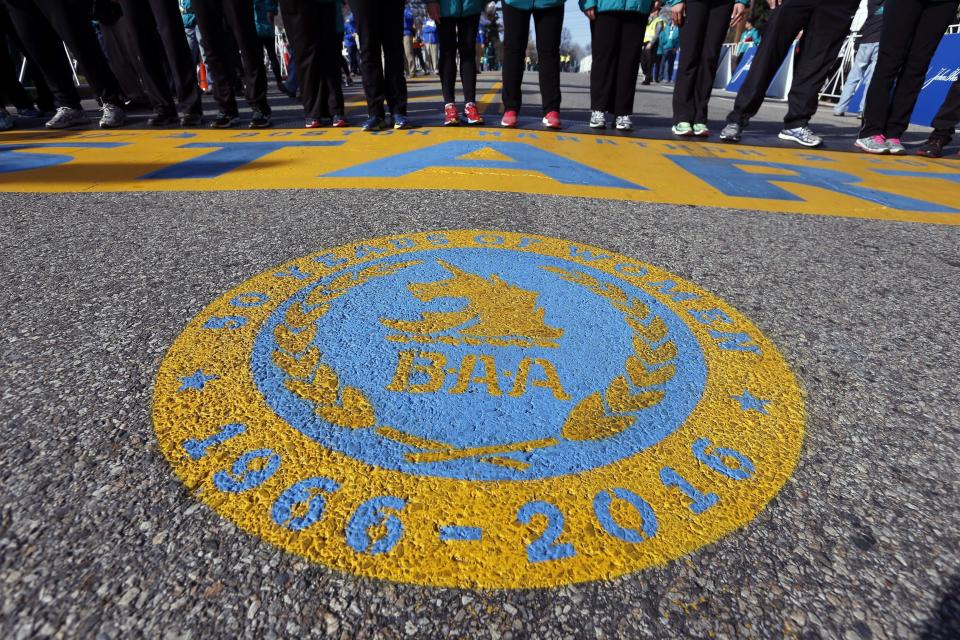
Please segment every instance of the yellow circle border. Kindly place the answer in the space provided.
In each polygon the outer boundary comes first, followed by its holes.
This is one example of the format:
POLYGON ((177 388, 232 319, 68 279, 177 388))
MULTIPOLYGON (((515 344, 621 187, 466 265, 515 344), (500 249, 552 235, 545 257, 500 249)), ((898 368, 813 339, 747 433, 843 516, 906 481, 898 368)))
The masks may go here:
MULTIPOLYGON (((747 319, 721 299, 658 267, 588 245, 539 235, 487 230, 447 230, 388 236, 344 245, 293 260, 253 277, 216 299, 191 321, 166 353, 156 378, 152 412, 159 447, 180 479, 200 500, 248 532, 323 565, 357 575, 432 586, 495 588, 547 587, 615 577, 678 558, 749 523, 779 491, 796 466, 802 446, 805 420, 802 395, 794 375, 773 344, 747 319), (682 317, 703 349, 708 369, 706 387, 700 402, 682 427, 650 448, 614 463, 570 476, 495 483, 410 475, 369 465, 324 447, 295 430, 270 410, 254 385, 248 357, 260 326, 279 305, 311 281, 379 259, 433 248, 493 247, 559 258, 596 269, 644 290, 682 317), (593 505, 597 495, 622 488, 646 502, 656 515, 656 535, 628 542, 601 523, 593 505), (333 491, 321 491, 322 516, 302 531, 290 531, 270 518, 279 497, 303 479, 322 476, 336 483, 333 491), (402 536, 389 550, 371 555, 346 543, 360 507, 378 496, 393 496, 401 506, 382 510, 369 530, 371 540, 385 537, 390 526, 400 525, 402 536), (237 477, 231 469, 243 454, 259 450, 275 451, 280 463, 267 479, 250 490, 228 493, 213 483, 216 473, 237 477), (574 555, 532 561, 528 550, 549 526, 545 514, 519 521, 518 510, 529 502, 550 503, 563 515, 562 531, 553 543, 574 555), (716 469, 739 466, 728 456, 710 466, 692 452, 705 438, 713 448, 731 449, 753 461, 750 477, 737 479, 716 469), (714 504, 695 514, 690 492, 662 479, 667 468, 700 494, 717 496, 714 504), (437 529, 446 526, 481 527, 480 541, 441 540, 437 529), (183 378, 198 370, 212 377, 201 389, 183 389, 183 378), (255 291, 269 298, 259 306, 237 306, 238 297, 255 291), (765 402, 747 409, 734 397, 744 391, 765 402), (230 424, 243 424, 244 431, 219 441, 215 435, 230 424), (199 459, 189 455, 183 443, 208 443, 199 459)), ((613 496, 607 512, 616 526, 643 533, 649 524, 634 505, 613 496)), ((304 499, 297 514, 303 515, 309 503, 304 499)))

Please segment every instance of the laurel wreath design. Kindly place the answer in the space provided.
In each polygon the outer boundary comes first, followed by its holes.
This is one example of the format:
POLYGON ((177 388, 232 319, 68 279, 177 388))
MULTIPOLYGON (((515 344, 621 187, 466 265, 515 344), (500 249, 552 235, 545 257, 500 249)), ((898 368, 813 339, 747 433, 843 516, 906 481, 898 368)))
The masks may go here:
POLYGON ((579 402, 568 414, 562 430, 563 436, 570 440, 599 440, 613 436, 627 429, 637 421, 639 412, 659 404, 666 394, 659 387, 674 377, 676 368, 672 361, 678 356, 675 342, 667 339, 668 329, 662 318, 652 314, 648 306, 612 283, 604 283, 585 272, 544 265, 543 269, 557 274, 561 279, 586 288, 609 301, 611 305, 623 314, 625 321, 633 331, 632 343, 634 351, 625 361, 625 375, 616 376, 608 384, 605 391, 592 393, 579 402))
POLYGON ((420 264, 420 260, 387 264, 376 264, 356 272, 346 272, 326 284, 313 290, 307 297, 306 304, 296 303, 289 307, 282 322, 277 324, 274 330, 274 338, 278 348, 270 354, 275 365, 286 374, 285 386, 292 393, 313 404, 315 414, 336 426, 354 429, 373 427, 376 422, 374 408, 362 391, 353 387, 342 385, 335 371, 322 361, 322 353, 313 343, 316 337, 317 323, 330 309, 330 303, 355 287, 376 278, 388 276, 404 268, 420 264))
MULTIPOLYGON (((578 402, 566 417, 561 432, 563 439, 574 441, 602 440, 623 432, 637 421, 640 412, 661 403, 665 393, 660 387, 674 377, 677 347, 668 337, 668 329, 662 318, 651 313, 648 306, 615 285, 603 282, 581 271, 542 266, 564 280, 581 286, 604 298, 621 313, 633 332, 633 353, 624 361, 625 374, 611 379, 603 393, 596 391, 578 402)), ((291 305, 273 331, 277 348, 271 354, 274 364, 286 374, 285 386, 290 392, 311 403, 317 416, 338 427, 356 429, 377 427, 375 409, 361 390, 341 384, 335 371, 322 361, 322 353, 314 344, 318 321, 329 311, 331 303, 355 287, 376 278, 387 276, 422 261, 410 261, 390 264, 376 264, 356 272, 347 272, 311 292, 305 302, 291 305)), ((557 437, 481 447, 459 448, 447 443, 424 439, 383 424, 374 430, 379 436, 418 450, 404 455, 409 462, 425 463, 475 458, 482 462, 522 471, 529 467, 529 463, 502 455, 556 446, 562 441, 557 437)))

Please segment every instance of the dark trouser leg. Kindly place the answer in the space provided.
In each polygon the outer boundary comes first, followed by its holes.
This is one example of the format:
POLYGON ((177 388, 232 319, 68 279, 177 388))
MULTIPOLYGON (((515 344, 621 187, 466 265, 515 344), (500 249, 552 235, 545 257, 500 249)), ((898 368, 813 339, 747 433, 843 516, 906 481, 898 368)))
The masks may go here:
POLYGON ((382 18, 380 24, 380 39, 382 46, 384 61, 384 76, 387 106, 392 114, 405 116, 407 112, 407 87, 404 72, 406 65, 406 59, 403 44, 403 24, 404 0, 379 0, 382 6, 382 18))
POLYGON ((245 97, 250 108, 258 109, 265 114, 269 114, 270 110, 267 100, 267 87, 266 72, 263 61, 263 50, 258 40, 254 21, 250 18, 253 14, 253 0, 223 0, 225 17, 227 24, 235 36, 240 52, 244 75, 245 97))
POLYGON ((784 120, 784 128, 789 129, 806 126, 818 107, 819 91, 832 68, 838 53, 850 29, 850 25, 859 4, 858 0, 829 0, 822 2, 810 18, 799 45, 799 49, 794 66, 794 78, 788 97, 788 111, 784 120))
MULTIPOLYGON (((26 74, 32 82, 37 92, 36 105, 41 111, 49 112, 55 108, 55 101, 52 93, 36 63, 20 39, 13 24, 5 4, 0 3, 0 23, 3 33, 23 55, 26 61, 26 74)), ((60 64, 67 75, 71 74, 69 63, 64 52, 60 49, 60 64)))
MULTIPOLYGON (((559 50, 563 25, 564 9, 562 5, 546 9, 538 9, 533 12, 539 68, 539 81, 543 114, 553 111, 559 111, 561 102, 560 75, 560 54, 559 50)), ((522 59, 525 54, 521 54, 521 65, 522 59)))
POLYGON ((955 1, 948 2, 932 2, 927 0, 919 18, 909 52, 898 77, 892 96, 886 124, 883 134, 891 138, 900 138, 906 131, 918 97, 923 85, 930 62, 946 29, 954 20, 959 2, 955 1))
POLYGON ((960 80, 956 80, 951 86, 943 103, 934 118, 931 125, 935 130, 931 136, 935 136, 946 139, 949 142, 960 119, 960 80))
POLYGON ((235 70, 232 63, 234 59, 228 46, 232 39, 227 37, 224 22, 223 4, 221 0, 193 0, 193 6, 202 38, 207 67, 213 79, 213 96, 222 111, 231 115, 238 115, 238 109, 234 89, 235 70))
POLYGON ((339 42, 335 30, 335 5, 331 3, 320 3, 313 0, 281 0, 280 7, 285 19, 284 24, 291 46, 305 114, 308 118, 318 118, 330 115, 325 101, 331 89, 326 86, 334 72, 339 86, 339 68, 334 57, 331 43, 339 50, 339 42))
POLYGON ((27 54, 36 64, 32 65, 34 73, 42 73, 45 81, 51 87, 56 107, 80 108, 80 99, 78 91, 73 82, 73 76, 60 39, 49 22, 31 0, 8 0, 7 4, 12 22, 27 54))
MULTIPOLYGON (((522 103, 522 81, 524 69, 525 52, 527 48, 531 11, 525 11, 504 3, 502 8, 504 27, 504 50, 502 99, 505 111, 519 111, 522 103)), ((539 33, 537 39, 538 49, 540 42, 539 33)))
POLYGON ((270 36, 264 37, 258 35, 258 40, 262 49, 266 52, 269 63, 276 82, 279 84, 282 80, 279 60, 276 51, 276 42, 274 37, 270 36))
POLYGON ((122 104, 118 82, 108 65, 90 20, 89 4, 84 0, 33 0, 47 19, 53 28, 77 59, 82 72, 96 96, 103 102, 115 105, 122 104))
POLYGON ((603 12, 597 14, 595 20, 591 22, 593 63, 591 69, 591 111, 611 112, 615 111, 614 98, 617 79, 618 58, 620 54, 621 20, 621 12, 603 12))
POLYGON ((820 0, 787 0, 772 15, 753 59, 750 70, 736 97, 733 109, 727 117, 727 122, 746 126, 751 118, 757 113, 764 100, 767 89, 794 43, 796 37, 806 26, 813 12, 819 8, 820 0))
MULTIPOLYGON (((437 25, 437 31, 439 43, 440 69, 440 76, 443 99, 445 104, 455 103, 456 64, 457 52, 457 31, 455 19, 449 18, 440 21, 437 25)), ((468 57, 473 58, 472 52, 468 57)))
POLYGON ((476 57, 469 54, 474 50, 478 32, 480 16, 478 15, 468 16, 457 19, 457 33, 460 64, 460 74, 465 103, 476 102, 476 87, 478 68, 476 57))
POLYGON ((158 28, 150 6, 143 0, 120 0, 124 25, 131 35, 125 42, 138 73, 141 85, 155 111, 159 113, 174 112, 174 104, 163 60, 163 45, 158 34, 158 28))
MULTIPOLYGON (((701 48, 701 60, 694 85, 694 99, 695 110, 692 123, 706 125, 708 121, 708 105, 712 94, 713 86, 719 65, 722 48, 729 26, 730 18, 732 14, 733 4, 730 0, 712 0, 709 4, 709 14, 701 48)), ((684 63, 681 55, 680 64, 684 63)))
POLYGON ((173 77, 179 111, 182 115, 191 114, 198 115, 202 114, 201 91, 199 87, 197 73, 197 64, 187 39, 178 5, 175 0, 149 0, 155 22, 165 53, 168 67, 173 77))
POLYGON ((3 33, 0 31, 0 97, 1 107, 11 103, 19 110, 33 107, 33 100, 20 83, 15 64, 10 55, 10 51, 3 33))
POLYGON ((618 116, 628 116, 633 113, 637 82, 643 46, 642 41, 647 19, 647 15, 634 12, 622 12, 620 16, 620 51, 617 62, 614 110, 614 114, 618 116))
POLYGON ((386 96, 385 80, 381 54, 382 49, 380 24, 382 20, 383 8, 380 0, 351 0, 350 5, 356 20, 356 26, 360 42, 360 54, 363 85, 368 107, 369 116, 382 118, 385 114, 384 104, 386 96))

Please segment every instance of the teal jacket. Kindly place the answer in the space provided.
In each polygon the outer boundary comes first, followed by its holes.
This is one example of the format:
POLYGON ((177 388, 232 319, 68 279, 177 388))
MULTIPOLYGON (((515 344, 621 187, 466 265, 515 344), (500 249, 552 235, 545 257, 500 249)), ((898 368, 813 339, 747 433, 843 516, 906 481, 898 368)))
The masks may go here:
POLYGON ((598 12, 627 11, 631 11, 649 15, 652 4, 652 0, 579 0, 581 10, 585 11, 589 9, 594 9, 598 12))
MULTIPOLYGON (((665 4, 666 6, 671 7, 675 5, 686 1, 684 0, 668 0, 665 4)), ((736 0, 735 3, 742 4, 749 7, 750 3, 750 0, 736 0)))
POLYGON ((428 4, 440 4, 441 17, 462 17, 478 15, 482 12, 485 4, 484 0, 428 0, 428 4))
POLYGON ((658 42, 658 53, 663 54, 668 51, 678 48, 680 35, 680 28, 668 21, 660 35, 658 42))
POLYGON ((254 0, 254 18, 258 37, 262 38, 273 37, 275 33, 274 26, 269 22, 268 13, 278 14, 278 4, 277 0, 254 0))
POLYGON ((516 9, 527 11, 542 9, 546 9, 564 5, 564 0, 503 0, 504 3, 516 9))

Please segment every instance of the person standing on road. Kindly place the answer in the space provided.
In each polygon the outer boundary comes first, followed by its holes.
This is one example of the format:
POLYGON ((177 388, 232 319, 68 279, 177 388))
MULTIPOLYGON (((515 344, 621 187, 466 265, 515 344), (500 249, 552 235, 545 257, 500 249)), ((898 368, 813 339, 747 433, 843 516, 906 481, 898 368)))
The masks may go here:
POLYGON ((200 125, 202 120, 201 92, 198 84, 197 71, 183 25, 183 21, 177 0, 118 0, 125 18, 136 36, 132 38, 133 50, 129 52, 140 60, 141 83, 154 109, 154 115, 146 121, 149 126, 165 126, 175 124, 185 127, 195 127, 200 125), (171 90, 170 77, 172 77, 177 107, 174 106, 174 94, 171 90))
POLYGON ((661 3, 657 0, 653 5, 649 15, 643 38, 643 49, 641 61, 644 76, 643 85, 650 85, 654 79, 656 71, 656 67, 659 62, 658 45, 660 35, 665 23, 660 14, 661 3))
POLYGON ((659 60, 654 74, 656 82, 672 82, 677 49, 680 37, 680 27, 672 21, 664 26, 659 37, 657 51, 659 60))
POLYGON ((788 109, 779 138, 810 148, 822 145, 822 139, 811 130, 808 124, 818 107, 819 91, 831 69, 849 29, 861 0, 767 0, 769 6, 774 9, 752 62, 751 67, 736 97, 733 109, 727 117, 727 123, 719 137, 726 142, 740 142, 743 130, 762 105, 768 88, 800 34, 799 51, 794 61, 794 78, 788 97, 788 109))
POLYGON ((564 0, 504 0, 502 9, 504 25, 504 58, 502 62, 503 87, 502 98, 504 109, 501 125, 505 127, 516 127, 522 100, 522 84, 524 69, 524 61, 528 44, 531 18, 534 22, 536 47, 539 63, 539 83, 544 126, 553 129, 561 129, 559 109, 561 101, 560 76, 560 48, 564 14, 564 0))
POLYGON ((283 92, 281 68, 276 49, 276 30, 274 21, 278 11, 277 0, 254 0, 254 16, 258 40, 262 49, 265 53, 273 74, 277 88, 283 92))
POLYGON ((758 30, 752 20, 746 19, 745 28, 736 47, 736 51, 734 60, 734 64, 738 65, 743 55, 751 48, 759 45, 761 40, 761 36, 758 30))
POLYGON ((438 73, 439 65, 438 47, 437 26, 435 21, 428 17, 423 23, 421 31, 421 36, 425 49, 427 65, 426 69, 428 74, 433 74, 438 73))
POLYGON ((416 65, 415 61, 413 43, 415 35, 414 14, 412 9, 408 2, 404 10, 403 21, 403 43, 406 66, 406 73, 408 77, 416 77, 416 65))
MULTIPOLYGON (((860 36, 857 42, 857 48, 850 72, 843 86, 839 100, 834 109, 834 116, 843 117, 848 113, 853 96, 860 87, 869 87, 877 58, 884 11, 884 0, 869 0, 867 11, 867 17, 860 30, 860 36)), ((865 91, 854 112, 858 117, 862 113, 866 92, 865 91)))
POLYGON ((855 146, 866 153, 902 155, 907 153, 900 140, 909 125, 909 121, 922 87, 931 60, 947 28, 955 20, 960 0, 889 0, 885 6, 885 14, 875 69, 865 100, 862 125, 855 146))
POLYGON ((439 40, 440 75, 443 97, 445 103, 443 125, 448 126, 460 124, 460 115, 455 103, 455 92, 457 57, 459 53, 461 83, 465 102, 463 117, 467 124, 474 125, 483 124, 483 119, 476 104, 477 58, 475 54, 481 11, 483 7, 482 0, 428 0, 428 14, 437 24, 439 40))
POLYGON ((606 128, 606 112, 614 113, 616 130, 629 131, 634 128, 631 119, 643 45, 643 36, 651 4, 650 0, 580 0, 580 6, 591 23, 591 37, 593 57, 590 80, 591 92, 591 115, 589 124, 591 128, 606 128))
POLYGON ((90 4, 84 0, 5 0, 12 23, 29 56, 33 59, 53 93, 57 111, 45 125, 50 129, 61 129, 90 123, 81 105, 81 100, 69 65, 64 65, 63 44, 67 46, 76 58, 81 72, 103 107, 99 124, 102 129, 122 126, 126 121, 119 83, 109 66, 91 22, 90 4))
POLYGON ((343 98, 339 60, 342 40, 337 33, 337 11, 341 10, 338 0, 279 0, 279 6, 291 48, 304 110, 306 128, 317 128, 322 126, 322 118, 332 117, 334 126, 344 126, 343 111, 343 98))
POLYGON ((709 136, 707 107, 712 94, 714 80, 718 68, 724 39, 729 28, 742 22, 751 0, 671 0, 671 17, 673 22, 681 27, 679 45, 682 52, 676 76, 673 98, 673 134, 682 137, 690 136, 705 137, 709 136))
POLYGON ((368 118, 362 126, 364 131, 380 131, 392 126, 396 129, 409 128, 407 117, 407 88, 404 72, 405 62, 403 44, 403 26, 404 0, 349 0, 354 15, 360 43, 360 52, 363 84, 368 108, 368 118), (388 121, 384 105, 385 101, 391 115, 388 121))
POLYGON ((361 65, 359 55, 355 18, 351 12, 345 21, 344 27, 343 46, 346 50, 347 54, 347 58, 352 75, 360 75, 362 80, 361 65))
POLYGON ((219 106, 219 112, 212 122, 213 128, 230 128, 240 121, 233 80, 236 71, 232 63, 236 55, 231 48, 234 37, 240 51, 245 97, 252 111, 249 128, 263 128, 271 126, 271 112, 267 99, 267 82, 262 50, 253 16, 254 12, 253 0, 192 0, 207 57, 206 62, 214 81, 213 95, 219 106), (227 32, 228 27, 233 37, 227 32))
POLYGON ((960 121, 960 79, 957 79, 951 86, 943 103, 932 121, 931 125, 934 129, 929 136, 928 140, 916 151, 917 155, 933 158, 940 158, 943 154, 943 148, 950 143, 955 132, 955 128, 960 121))

